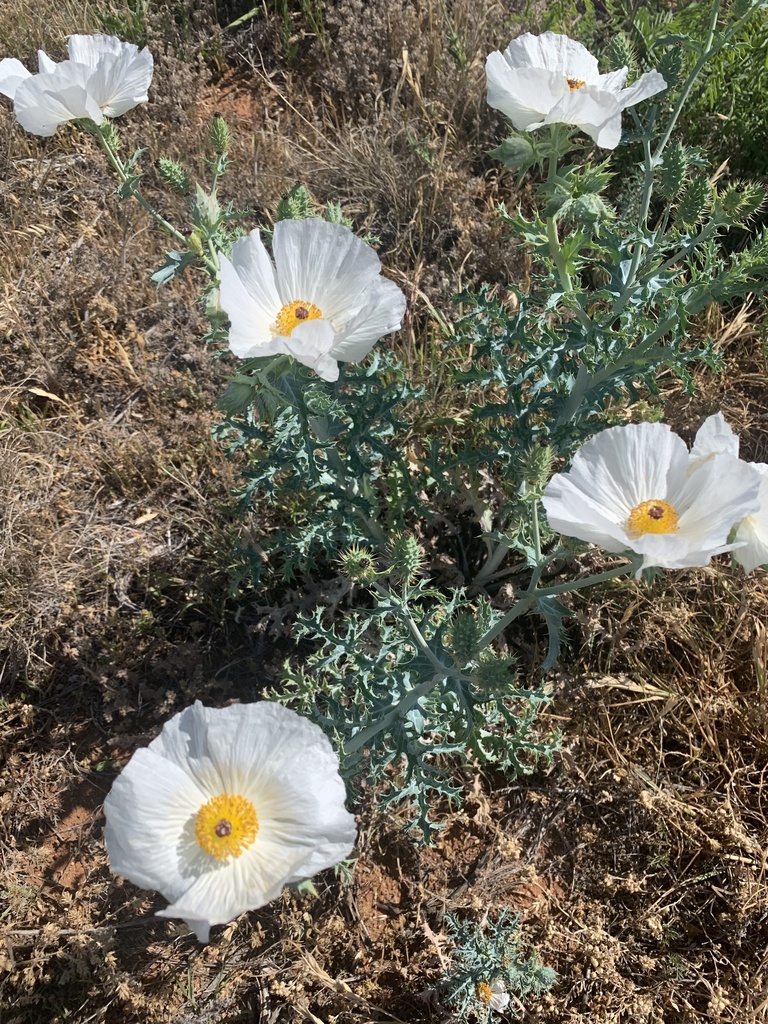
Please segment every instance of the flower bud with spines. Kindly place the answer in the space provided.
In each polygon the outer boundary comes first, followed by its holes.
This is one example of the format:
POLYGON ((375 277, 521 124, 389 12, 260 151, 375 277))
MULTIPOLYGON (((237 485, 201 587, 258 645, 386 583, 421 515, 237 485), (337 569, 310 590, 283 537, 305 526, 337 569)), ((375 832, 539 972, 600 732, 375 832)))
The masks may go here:
POLYGON ((364 585, 373 582, 378 574, 376 570, 373 553, 363 546, 353 544, 339 555, 339 561, 342 573, 351 580, 364 585))
POLYGON ((311 197, 307 188, 297 182, 279 202, 276 210, 275 221, 290 219, 305 219, 313 216, 313 205, 311 197))
POLYGON ((664 51, 658 64, 657 69, 664 79, 668 89, 672 89, 677 85, 683 65, 683 47, 674 45, 668 48, 664 51))
POLYGON ((554 452, 550 447, 538 444, 533 444, 518 454, 517 459, 517 476, 524 481, 527 491, 536 494, 541 492, 550 478, 554 456, 554 452))
POLYGON ((423 572, 425 564, 424 554, 417 540, 413 535, 402 533, 396 533, 390 543, 389 549, 390 573, 395 581, 409 585, 415 582, 416 578, 423 572))
POLYGON ((674 199, 681 191, 686 179, 688 168, 688 155, 684 146, 678 140, 673 140, 667 147, 663 156, 663 163, 660 170, 659 179, 660 190, 663 196, 668 199, 674 199))
POLYGON ((477 653, 477 647, 481 633, 479 625, 474 614, 468 611, 459 611, 454 618, 451 627, 451 648, 457 663, 462 666, 474 659, 477 653))
POLYGON ((222 154, 228 151, 231 143, 231 137, 229 128, 225 119, 218 111, 213 116, 209 131, 209 135, 210 143, 215 153, 222 154))
POLYGON ((710 205, 712 196, 712 188, 708 178, 702 175, 690 182, 683 193, 678 205, 676 221, 685 228, 690 228, 702 220, 710 205))
POLYGON ((192 183, 185 169, 177 162, 168 158, 160 157, 156 164, 158 175, 163 185, 180 195, 186 196, 192 191, 192 183))
POLYGON ((637 53, 629 38, 622 32, 618 32, 613 36, 608 45, 605 52, 606 64, 613 68, 627 66, 632 77, 636 73, 638 65, 637 53))
POLYGON ((471 674, 472 682, 483 697, 500 699, 507 695, 517 680, 516 666, 513 658, 501 658, 493 654, 486 654, 471 674))

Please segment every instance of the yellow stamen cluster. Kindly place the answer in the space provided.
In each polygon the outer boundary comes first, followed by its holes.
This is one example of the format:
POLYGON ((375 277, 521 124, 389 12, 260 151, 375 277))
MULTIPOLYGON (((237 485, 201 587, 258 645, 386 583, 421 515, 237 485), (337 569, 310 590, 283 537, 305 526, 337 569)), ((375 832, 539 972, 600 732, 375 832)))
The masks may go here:
POLYGON ((477 999, 484 1004, 489 1004, 493 994, 490 984, 484 981, 477 983, 476 992, 477 999))
POLYGON ((298 325, 309 320, 322 318, 323 314, 319 308, 310 302, 299 300, 295 300, 283 306, 277 315, 274 327, 275 332, 282 336, 289 337, 298 325))
POLYGON ((259 829, 257 814, 252 803, 241 795, 225 793, 213 798, 199 809, 195 823, 195 833, 198 844, 203 850, 219 860, 225 860, 230 857, 239 857, 254 841, 259 829))
POLYGON ((586 81, 568 77, 566 75, 566 81, 571 92, 580 89, 586 85, 586 81))
POLYGON ((678 513, 674 506, 663 500, 653 499, 641 503, 632 509, 628 521, 627 528, 630 534, 637 536, 645 534, 667 534, 677 532, 679 519, 678 513))

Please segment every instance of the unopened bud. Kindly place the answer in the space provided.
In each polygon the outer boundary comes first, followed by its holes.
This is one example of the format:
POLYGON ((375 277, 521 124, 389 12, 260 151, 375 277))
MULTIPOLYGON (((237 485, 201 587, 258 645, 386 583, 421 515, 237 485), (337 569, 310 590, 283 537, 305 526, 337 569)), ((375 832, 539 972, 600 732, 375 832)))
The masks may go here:
POLYGON ((390 572, 393 578, 400 583, 411 584, 422 573, 425 563, 423 552, 416 538, 410 534, 396 533, 390 544, 389 555, 391 566, 390 572))
POLYGON ((513 658, 500 658, 495 655, 491 654, 483 658, 477 667, 473 670, 471 678, 478 691, 485 697, 500 699, 508 695, 510 689, 516 682, 516 668, 513 658))
POLYGON ((613 68, 628 67, 630 72, 634 73, 637 68, 637 55, 634 47, 627 36, 622 31, 613 35, 606 49, 606 63, 613 68))
POLYGON ((209 137, 212 148, 218 154, 222 154, 228 151, 231 141, 231 137, 229 128, 223 116, 219 112, 215 112, 209 130, 209 137))
POLYGON ((466 610, 457 614, 453 620, 451 632, 451 647, 458 664, 463 665, 475 658, 477 651, 477 645, 480 635, 479 625, 474 615, 466 610))
POLYGON ((339 557, 342 573, 350 579, 357 583, 366 584, 373 582, 378 574, 376 570, 372 552, 361 546, 354 544, 342 552, 339 557))
POLYGON ((180 195, 187 195, 191 192, 192 184, 190 179, 187 173, 182 166, 175 161, 167 158, 159 158, 156 164, 158 175, 162 183, 173 191, 180 195))
POLYGON ((550 477, 554 454, 551 448, 537 444, 533 444, 518 455, 518 474, 526 484, 529 490, 537 491, 542 489, 550 477))
POLYGON ((189 250, 197 255, 203 255, 203 247, 201 239, 199 235, 195 230, 187 236, 187 242, 189 250))

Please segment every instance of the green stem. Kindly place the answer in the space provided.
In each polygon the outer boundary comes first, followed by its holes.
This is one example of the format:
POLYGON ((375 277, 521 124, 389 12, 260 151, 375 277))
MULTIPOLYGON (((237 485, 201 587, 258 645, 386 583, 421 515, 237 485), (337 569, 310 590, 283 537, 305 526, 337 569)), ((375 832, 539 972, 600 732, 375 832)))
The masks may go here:
MULTIPOLYGON (((554 215, 546 219, 547 236, 551 258, 555 266, 564 295, 571 295, 574 291, 573 283, 564 259, 558 233, 557 224, 554 215)), ((547 180, 551 186, 555 181, 557 174, 557 146, 553 143, 558 126, 552 126, 551 132, 553 140, 552 151, 549 157, 547 180)), ((591 319, 577 301, 573 309, 582 326, 588 331, 593 327, 591 319)))
POLYGON ((538 589, 536 577, 531 581, 531 585, 512 609, 496 624, 488 631, 478 644, 478 652, 484 649, 507 628, 510 623, 533 607, 542 598, 569 592, 607 581, 630 572, 638 570, 642 564, 642 556, 632 555, 630 562, 590 577, 538 589))

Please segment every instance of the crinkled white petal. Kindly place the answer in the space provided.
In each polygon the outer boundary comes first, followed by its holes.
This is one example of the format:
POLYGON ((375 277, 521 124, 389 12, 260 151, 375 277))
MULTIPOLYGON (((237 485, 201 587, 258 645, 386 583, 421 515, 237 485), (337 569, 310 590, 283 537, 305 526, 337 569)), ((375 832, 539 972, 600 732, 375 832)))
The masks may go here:
POLYGON ((88 90, 89 69, 84 65, 66 61, 57 64, 53 72, 38 74, 27 79, 17 87, 14 98, 14 112, 18 121, 25 130, 46 137, 52 136, 58 127, 65 122, 80 118, 89 118, 99 125, 103 119, 102 112, 88 90))
POLYGON ((219 296, 220 305, 230 318, 229 346, 235 355, 243 359, 285 351, 282 343, 285 339, 275 338, 274 325, 282 304, 276 286, 274 268, 256 229, 247 236, 238 240, 233 247, 231 261, 222 255, 220 259, 221 274, 219 296))
POLYGON ((760 463, 750 463, 752 470, 758 474, 760 481, 758 496, 758 509, 739 524, 736 534, 736 541, 740 546, 734 550, 734 559, 749 573, 759 566, 768 566, 768 465, 760 463))
POLYGON ((158 916, 183 918, 202 942, 208 940, 210 926, 227 922, 246 910, 258 908, 274 899, 286 883, 305 878, 349 856, 357 835, 353 816, 344 808, 345 787, 338 773, 338 760, 322 730, 287 708, 267 702, 211 710, 198 703, 171 719, 148 749, 137 752, 116 781, 106 802, 108 850, 113 869, 139 884, 160 890, 172 902, 158 916), (221 861, 201 849, 194 834, 198 810, 214 796, 224 793, 242 796, 254 805, 259 825, 255 840, 240 856, 221 861))
POLYGON ((656 69, 644 74, 628 88, 622 90, 618 95, 622 110, 633 106, 667 89, 667 83, 661 74, 656 69))
POLYGON ((615 94, 621 92, 625 85, 628 74, 628 67, 624 67, 604 74, 599 75, 597 82, 598 87, 603 91, 607 91, 615 94))
POLYGON ((89 81, 89 89, 106 116, 113 117, 119 116, 141 103, 148 102, 148 90, 153 74, 153 57, 149 50, 145 48, 137 53, 126 50, 117 55, 107 54, 101 58, 89 81))
POLYGON ((0 95, 3 95, 13 100, 19 85, 24 81, 32 76, 22 62, 15 58, 6 58, 0 61, 0 95))
POLYGON ((581 88, 567 91, 547 115, 544 123, 563 123, 576 125, 593 139, 601 148, 615 148, 621 137, 621 108, 616 96, 595 86, 587 85, 581 88))
POLYGON ((376 252, 346 227, 316 218, 298 220, 283 220, 275 225, 273 244, 278 289, 282 305, 297 300, 313 303, 321 310, 323 318, 331 321, 338 330, 362 305, 364 293, 380 273, 381 265, 376 252))
POLYGON ((399 329, 406 309, 406 298, 401 289, 393 282, 384 278, 378 278, 365 294, 366 304, 347 324, 344 330, 337 335, 332 350, 333 356, 340 361, 357 362, 363 359, 379 339, 399 329))
POLYGON ((67 45, 69 60, 85 64, 94 69, 98 66, 100 60, 106 55, 115 57, 125 53, 135 56, 139 52, 137 47, 134 43, 125 42, 114 36, 103 34, 74 34, 69 36, 67 45))
POLYGON ((549 112, 569 89, 565 78, 542 68, 512 68, 499 51, 489 54, 486 63, 487 89, 487 101, 490 106, 501 111, 512 123, 517 130, 530 130, 540 126, 549 112))
POLYGON ((332 352, 336 338, 336 334, 331 323, 324 319, 313 319, 297 325, 289 337, 282 339, 284 350, 302 364, 312 369, 323 379, 330 382, 337 380, 339 376, 338 362, 332 352))
POLYGON ((105 841, 111 868, 114 872, 145 888, 158 889, 168 900, 174 900, 186 891, 193 879, 188 863, 182 852, 188 841, 190 820, 210 797, 201 790, 190 772, 150 748, 138 749, 114 783, 104 805, 106 820, 105 841))
POLYGON ((721 411, 707 418, 697 432, 690 455, 692 463, 695 465, 718 454, 728 454, 737 458, 739 454, 739 439, 725 419, 721 411))
POLYGON ((37 50, 38 58, 38 67, 39 73, 51 73, 57 65, 57 62, 53 61, 43 50, 37 50))
POLYGON ((490 984, 491 994, 491 998, 488 1004, 489 1008, 493 1011, 501 1013, 506 1009, 510 1002, 510 996, 506 989, 506 987, 502 981, 498 979, 494 979, 490 984))
POLYGON ((511 68, 542 68, 567 78, 582 80, 588 83, 598 81, 599 75, 597 59, 581 44, 565 35, 551 32, 546 32, 540 35, 525 33, 512 40, 504 53, 504 57, 511 68))

